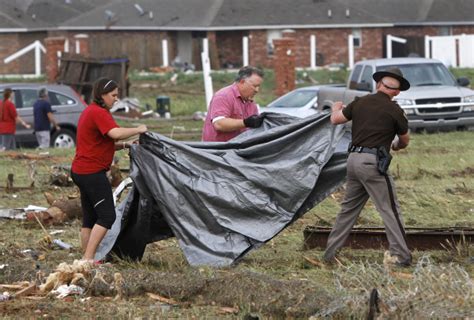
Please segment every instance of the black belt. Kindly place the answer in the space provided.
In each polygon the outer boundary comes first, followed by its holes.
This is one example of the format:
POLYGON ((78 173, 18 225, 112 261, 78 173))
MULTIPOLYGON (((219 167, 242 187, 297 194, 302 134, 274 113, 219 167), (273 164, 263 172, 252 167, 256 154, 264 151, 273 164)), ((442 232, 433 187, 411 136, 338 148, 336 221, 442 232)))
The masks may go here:
POLYGON ((367 153, 377 155, 377 148, 372 148, 357 146, 351 146, 348 151, 351 152, 363 153, 367 153))

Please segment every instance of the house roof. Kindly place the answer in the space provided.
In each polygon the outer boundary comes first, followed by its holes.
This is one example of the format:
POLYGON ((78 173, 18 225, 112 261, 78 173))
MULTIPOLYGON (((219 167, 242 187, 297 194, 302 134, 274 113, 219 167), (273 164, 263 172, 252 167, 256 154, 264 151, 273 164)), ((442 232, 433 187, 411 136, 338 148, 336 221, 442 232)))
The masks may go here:
POLYGON ((0 30, 11 28, 23 28, 27 30, 46 28, 57 28, 65 30, 103 30, 107 29, 128 30, 227 30, 301 28, 360 27, 419 25, 473 25, 474 1, 470 0, 298 0, 137 0, 15 0, 17 1, 0 0, 0 16, 7 17, 0 20, 0 30))
POLYGON ((80 16, 71 19, 60 26, 61 29, 133 29, 156 29, 179 30, 180 28, 193 29, 206 29, 211 23, 224 0, 137 0, 132 2, 127 0, 112 0, 107 4, 96 8, 80 16))
POLYGON ((57 27, 67 20, 93 9, 98 4, 110 3, 110 0, 17 0, 13 1, 9 0, 0 0, 0 30, 5 32, 11 29, 16 29, 11 31, 27 31, 44 30, 57 27))

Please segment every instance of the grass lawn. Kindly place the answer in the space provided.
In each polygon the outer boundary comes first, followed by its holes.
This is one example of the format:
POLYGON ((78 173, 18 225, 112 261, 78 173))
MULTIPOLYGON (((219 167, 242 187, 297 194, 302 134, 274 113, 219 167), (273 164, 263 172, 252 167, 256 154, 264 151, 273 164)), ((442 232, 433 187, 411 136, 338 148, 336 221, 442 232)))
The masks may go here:
MULTIPOLYGON (((351 314, 356 317, 364 316, 369 291, 375 286, 385 294, 384 299, 393 303, 393 299, 407 303, 411 286, 419 280, 427 291, 431 290, 430 277, 442 277, 443 273, 452 278, 452 284, 459 283, 462 274, 472 278, 474 265, 469 259, 474 248, 466 243, 459 243, 447 250, 414 252, 414 260, 430 258, 430 273, 425 275, 417 266, 402 271, 402 279, 387 276, 383 268, 383 250, 343 250, 340 256, 344 266, 318 266, 311 262, 320 258, 322 249, 303 250, 303 231, 306 226, 333 222, 338 211, 342 190, 332 195, 261 248, 250 253, 236 267, 220 269, 189 267, 175 239, 153 243, 147 247, 143 261, 139 263, 121 261, 103 269, 106 274, 121 273, 135 294, 124 301, 113 301, 110 297, 94 296, 86 300, 80 297, 61 300, 51 297, 44 297, 39 300, 18 299, 0 303, 0 311, 6 318, 47 316, 73 318, 113 316, 120 318, 141 317, 239 319, 246 315, 307 317, 319 304, 321 308, 336 303, 340 310, 332 314, 343 318, 351 314), (149 291, 177 300, 178 304, 172 307, 148 297, 145 291, 149 291), (392 281, 389 297, 384 285, 387 281, 392 281), (450 274, 454 267, 462 269, 464 273, 450 274), (288 304, 297 306, 286 312, 288 304), (142 282, 152 276, 154 281, 142 282), (249 300, 249 292, 253 292, 253 298, 249 300), (190 289, 200 287, 197 293, 190 289)), ((395 154, 391 169, 396 181, 399 198, 407 226, 422 227, 474 226, 474 150, 469 146, 474 136, 473 131, 429 134, 414 134, 409 148, 395 154)), ((47 230, 60 229, 65 231, 57 237, 75 246, 69 251, 53 249, 43 243, 44 234, 36 222, 0 220, 0 265, 8 265, 0 271, 0 284, 34 279, 38 269, 48 275, 60 262, 70 262, 81 257, 78 233, 80 226, 78 221, 59 226, 49 226, 47 230), (27 249, 32 250, 36 254, 22 253, 27 249)), ((29 186, 28 169, 33 163, 36 169, 35 188, 7 194, 3 189, 0 201, 3 208, 22 207, 30 204, 48 206, 42 192, 49 192, 58 197, 71 197, 78 194, 74 187, 58 187, 50 185, 49 180, 52 165, 67 165, 71 163, 73 150, 50 149, 48 156, 40 156, 36 150, 20 150, 16 153, 6 152, 0 153, 0 179, 5 182, 7 174, 14 173, 14 186, 29 186)), ((358 220, 358 226, 381 226, 382 222, 373 206, 369 202, 358 220)), ((438 306, 434 297, 417 297, 417 310, 422 310, 427 303, 451 313, 452 306, 438 306)), ((473 296, 463 296, 460 310, 474 306, 473 296)), ((122 151, 117 153, 120 166, 125 169, 128 165, 128 155, 122 151)), ((199 122, 183 119, 178 125, 197 129, 199 122)), ((156 127, 167 135, 171 124, 162 124, 160 120, 156 127)), ((399 305, 399 315, 410 317, 412 313, 399 305)), ((456 289, 448 286, 445 293, 458 298, 456 289)))

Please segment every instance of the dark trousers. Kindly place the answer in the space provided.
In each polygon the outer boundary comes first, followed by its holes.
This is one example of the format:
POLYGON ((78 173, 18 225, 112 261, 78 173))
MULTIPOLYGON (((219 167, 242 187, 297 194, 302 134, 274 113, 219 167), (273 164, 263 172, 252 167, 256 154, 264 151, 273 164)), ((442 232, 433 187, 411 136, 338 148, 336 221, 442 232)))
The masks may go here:
POLYGON ((83 214, 83 228, 92 228, 96 224, 103 226, 105 228, 110 229, 114 222, 116 217, 112 191, 112 188, 104 170, 93 174, 77 174, 72 171, 71 176, 75 184, 79 187, 81 196, 81 203, 83 214))

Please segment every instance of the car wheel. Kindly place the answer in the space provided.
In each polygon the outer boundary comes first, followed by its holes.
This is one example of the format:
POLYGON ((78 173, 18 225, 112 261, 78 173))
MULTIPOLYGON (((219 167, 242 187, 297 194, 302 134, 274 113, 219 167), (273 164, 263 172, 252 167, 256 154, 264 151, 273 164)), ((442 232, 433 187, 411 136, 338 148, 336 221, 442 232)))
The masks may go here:
POLYGON ((52 147, 59 148, 71 148, 75 147, 75 142, 76 136, 74 132, 70 130, 66 129, 60 129, 60 130, 54 133, 52 139, 52 147))

